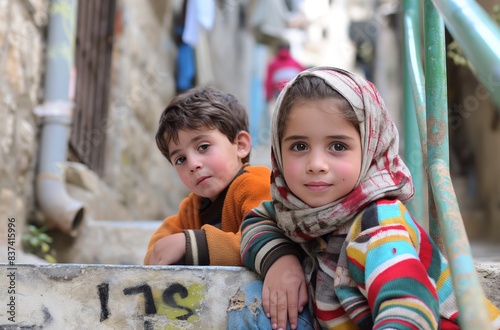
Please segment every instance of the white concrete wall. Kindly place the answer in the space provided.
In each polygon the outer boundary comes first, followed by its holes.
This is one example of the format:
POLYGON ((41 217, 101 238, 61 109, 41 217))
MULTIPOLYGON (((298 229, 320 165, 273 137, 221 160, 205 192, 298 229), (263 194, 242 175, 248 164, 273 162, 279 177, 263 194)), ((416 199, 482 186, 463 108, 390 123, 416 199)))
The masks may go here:
POLYGON ((11 326, 22 326, 31 329, 148 329, 225 329, 226 313, 230 299, 238 290, 241 285, 255 278, 255 274, 238 267, 186 267, 164 266, 145 267, 135 266, 72 265, 16 265, 12 268, 7 265, 0 265, 1 288, 0 295, 0 329, 7 329, 11 326), (8 286, 14 289, 16 293, 9 293, 8 286))

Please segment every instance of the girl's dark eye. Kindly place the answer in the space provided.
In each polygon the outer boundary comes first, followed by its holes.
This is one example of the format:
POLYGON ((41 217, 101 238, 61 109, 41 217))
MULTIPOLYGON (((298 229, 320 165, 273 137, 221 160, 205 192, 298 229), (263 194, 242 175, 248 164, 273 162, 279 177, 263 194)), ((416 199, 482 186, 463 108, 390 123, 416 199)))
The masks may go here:
POLYGON ((291 146, 291 150, 298 151, 302 151, 307 150, 307 145, 303 143, 296 143, 291 146))
POLYGON ((347 148, 344 144, 340 143, 335 143, 332 145, 332 149, 336 151, 342 151, 347 149, 347 148))

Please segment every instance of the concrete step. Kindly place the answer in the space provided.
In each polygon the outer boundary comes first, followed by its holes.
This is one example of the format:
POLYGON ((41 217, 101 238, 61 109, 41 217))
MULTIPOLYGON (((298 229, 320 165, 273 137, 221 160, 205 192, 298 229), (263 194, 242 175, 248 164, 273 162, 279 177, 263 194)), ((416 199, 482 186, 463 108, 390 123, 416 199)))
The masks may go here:
MULTIPOLYGON (((229 306, 229 301, 242 285, 257 278, 256 274, 240 267, 143 266, 63 264, 12 264, 0 264, 0 275, 2 286, 0 293, 0 329, 89 329, 224 329, 226 324, 226 313, 229 306)), ((500 306, 500 264, 477 264, 477 270, 486 295, 495 305, 500 306)))
POLYGON ((150 239, 155 230, 161 225, 161 221, 152 220, 148 221, 118 221, 112 220, 108 221, 100 220, 85 219, 80 229, 78 238, 72 238, 57 231, 48 233, 53 237, 53 248, 58 252, 55 256, 57 261, 61 263, 94 264, 108 264, 139 265, 143 264, 143 260, 146 253, 147 247, 150 239))

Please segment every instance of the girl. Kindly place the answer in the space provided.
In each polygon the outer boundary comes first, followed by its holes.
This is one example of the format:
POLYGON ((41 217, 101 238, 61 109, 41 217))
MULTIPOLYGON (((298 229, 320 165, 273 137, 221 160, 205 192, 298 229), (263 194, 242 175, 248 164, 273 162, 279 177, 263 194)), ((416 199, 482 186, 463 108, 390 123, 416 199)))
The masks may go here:
MULTIPOLYGON (((414 195, 410 172, 398 154, 398 133, 376 88, 369 82, 347 71, 328 67, 317 67, 302 72, 283 89, 277 101, 272 124, 272 158, 271 201, 264 202, 248 214, 242 225, 241 255, 245 265, 263 276, 264 282, 251 283, 242 289, 246 304, 230 309, 227 329, 285 328, 288 324, 290 329, 379 329, 383 328, 404 329, 458 329, 458 314, 447 261, 422 227, 414 221, 403 204, 414 195), (262 305, 255 309, 255 298, 262 293, 262 305)), ((491 319, 495 328, 500 328, 500 311, 488 302, 491 319)))

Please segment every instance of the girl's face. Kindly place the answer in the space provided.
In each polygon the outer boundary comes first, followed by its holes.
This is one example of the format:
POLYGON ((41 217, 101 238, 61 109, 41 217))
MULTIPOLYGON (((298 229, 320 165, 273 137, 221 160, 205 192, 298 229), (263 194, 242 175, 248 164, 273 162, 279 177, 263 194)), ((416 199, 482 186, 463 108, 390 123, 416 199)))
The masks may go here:
POLYGON ((281 147, 284 179, 292 193, 313 208, 325 205, 339 199, 352 191, 360 175, 362 154, 360 136, 353 124, 344 119, 342 115, 336 99, 328 98, 321 100, 309 100, 295 104, 290 110, 281 142, 281 147))

